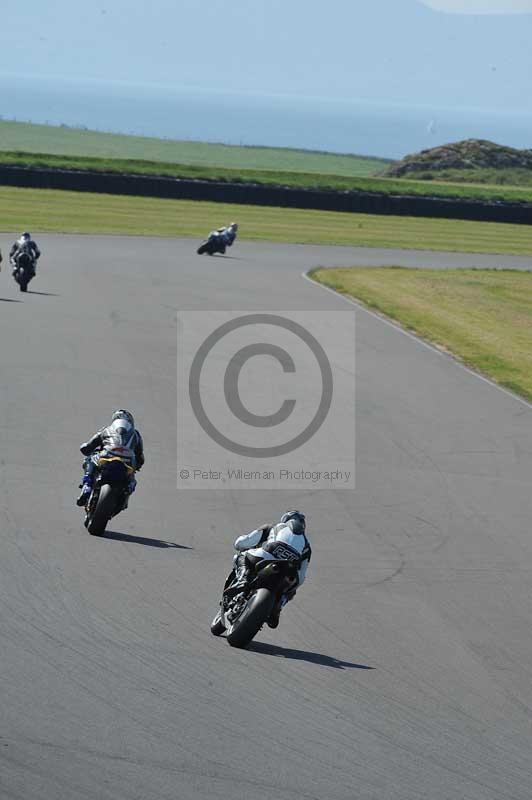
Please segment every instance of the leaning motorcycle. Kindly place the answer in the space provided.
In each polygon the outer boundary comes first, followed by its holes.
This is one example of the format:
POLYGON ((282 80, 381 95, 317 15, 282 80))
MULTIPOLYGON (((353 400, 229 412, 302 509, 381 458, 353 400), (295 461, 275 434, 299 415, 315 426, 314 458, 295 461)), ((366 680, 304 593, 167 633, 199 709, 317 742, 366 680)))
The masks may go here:
POLYGON ((19 285, 21 292, 26 292, 28 284, 35 275, 35 260, 27 248, 22 248, 14 257, 14 267, 13 276, 15 280, 19 285))
POLYGON ((208 239, 203 242, 196 252, 201 255, 206 253, 210 255, 217 253, 225 254, 227 243, 223 236, 217 231, 212 231, 209 235, 208 239))
POLYGON ((295 561, 265 559, 259 562, 255 568, 251 580, 244 586, 233 583, 225 586, 219 610, 211 623, 211 633, 219 637, 225 630, 227 641, 232 647, 245 648, 252 640, 269 618, 275 606, 280 600, 282 595, 294 589, 297 584, 297 565, 295 561))
POLYGON ((123 459, 118 455, 109 454, 105 456, 94 456, 93 459, 96 469, 92 490, 85 507, 86 515, 84 524, 90 534, 96 536, 103 536, 109 520, 125 509, 128 505, 130 480, 134 474, 134 469, 123 459))
POLYGON ((224 230, 223 234, 220 230, 215 230, 210 232, 208 239, 201 244, 197 251, 199 255, 206 253, 210 255, 217 253, 225 254, 226 247, 231 247, 236 238, 237 232, 237 228, 234 226, 230 226, 224 230))

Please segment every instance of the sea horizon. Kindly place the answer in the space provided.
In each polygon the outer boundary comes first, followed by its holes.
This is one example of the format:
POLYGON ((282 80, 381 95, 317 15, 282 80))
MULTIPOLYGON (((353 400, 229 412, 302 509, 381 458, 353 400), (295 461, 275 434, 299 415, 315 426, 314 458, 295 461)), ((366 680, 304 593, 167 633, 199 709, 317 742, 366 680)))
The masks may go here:
POLYGON ((532 147, 532 114, 493 110, 413 106, 358 98, 315 97, 221 91, 197 87, 176 87, 153 84, 132 84, 121 82, 81 81, 23 76, 0 75, 0 119, 70 127, 112 133, 185 141, 204 142, 255 147, 279 147, 378 158, 397 159, 414 152, 454 141, 471 138, 486 139, 522 149, 532 147))

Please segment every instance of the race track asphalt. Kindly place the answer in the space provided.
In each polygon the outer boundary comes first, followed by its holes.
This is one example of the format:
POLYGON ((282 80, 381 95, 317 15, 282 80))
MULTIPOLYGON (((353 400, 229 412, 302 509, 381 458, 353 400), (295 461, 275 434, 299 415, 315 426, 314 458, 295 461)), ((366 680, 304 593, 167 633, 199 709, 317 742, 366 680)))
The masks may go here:
MULTIPOLYGON (((407 800, 529 800, 532 795, 532 531, 532 408, 362 309, 357 311, 357 483, 355 491, 176 491, 176 314, 178 309, 344 310, 346 301, 302 279, 300 273, 316 265, 385 264, 529 267, 527 259, 237 242, 227 258, 197 257, 192 240, 42 235, 42 265, 26 296, 18 292, 5 267, 0 276, 0 673, 1 677, 0 796, 4 800, 407 800), (306 585, 283 613, 279 629, 262 631, 248 651, 237 651, 208 632, 231 557, 233 538, 295 504, 307 512, 314 553, 306 585), (128 511, 113 520, 107 538, 89 537, 75 504, 80 465, 78 447, 118 405, 133 408, 145 439, 147 461, 128 511)), ((1 236, 3 253, 11 237, 1 236)))

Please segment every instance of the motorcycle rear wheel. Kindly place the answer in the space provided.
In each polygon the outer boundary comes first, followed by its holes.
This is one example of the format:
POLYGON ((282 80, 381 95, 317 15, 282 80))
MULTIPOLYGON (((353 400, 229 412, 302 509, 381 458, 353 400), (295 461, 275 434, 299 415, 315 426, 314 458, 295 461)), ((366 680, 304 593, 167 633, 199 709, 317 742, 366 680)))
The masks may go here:
POLYGON ((234 647, 243 648, 247 646, 258 632, 269 617, 274 606, 275 598, 271 591, 265 588, 259 588, 249 601, 246 607, 231 629, 227 636, 227 640, 230 645, 234 647))
POLYGON ((87 529, 90 534, 96 536, 103 536, 107 525, 113 514, 116 504, 116 498, 114 489, 109 484, 105 484, 101 488, 97 504, 87 525, 87 529))

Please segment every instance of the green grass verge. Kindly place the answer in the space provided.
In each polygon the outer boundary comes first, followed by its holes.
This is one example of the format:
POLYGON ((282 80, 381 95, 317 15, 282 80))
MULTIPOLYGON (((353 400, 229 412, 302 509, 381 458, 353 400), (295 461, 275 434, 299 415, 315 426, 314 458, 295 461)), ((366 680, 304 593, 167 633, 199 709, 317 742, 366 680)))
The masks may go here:
POLYGON ((273 241, 377 247, 532 255, 532 226, 436 219, 357 214, 151 198, 6 187, 0 187, 0 220, 3 231, 15 231, 28 228, 33 232, 50 232, 204 237, 209 230, 233 219, 239 221, 239 238, 273 241))
POLYGON ((19 151, 11 152, 0 152, 0 164, 9 166, 42 167, 137 174, 199 179, 237 183, 273 184, 292 187, 341 190, 360 189, 367 191, 372 188, 369 179, 313 172, 289 172, 277 170, 272 168, 263 170, 189 164, 179 164, 160 161, 153 161, 96 157, 55 155, 46 153, 27 153, 19 151))
POLYGON ((509 270, 430 270, 395 268, 353 268, 349 269, 320 269, 311 273, 314 280, 347 295, 384 314, 425 339, 447 349, 468 365, 490 377, 501 385, 532 400, 532 273, 509 270))
MULTIPOLYGON (((294 187, 337 190, 341 191, 352 190, 399 195, 422 196, 509 202, 532 202, 532 188, 507 187, 443 183, 426 180, 414 181, 410 180, 372 177, 359 177, 313 172, 294 171, 290 172, 272 168, 262 170, 230 167, 118 158, 60 155, 45 153, 29 153, 21 151, 0 151, 0 164, 36 167, 44 167, 141 174, 247 183, 272 184, 294 187)), ((330 168, 329 163, 323 166, 330 168)))
POLYGON ((274 183, 287 186, 342 190, 356 190, 381 193, 511 202, 532 202, 532 175, 529 183, 522 174, 527 170, 501 171, 472 170, 467 173, 457 170, 453 172, 455 182, 449 182, 451 175, 426 173, 425 179, 416 180, 378 177, 391 161, 350 155, 341 155, 285 148, 243 147, 102 133, 69 128, 0 121, 0 164, 57 167, 198 178, 236 182, 274 183), (498 181, 499 172, 509 172, 504 181, 498 181), (515 186, 506 185, 511 181, 510 173, 515 174, 515 186))
POLYGON ((29 153, 45 153, 73 157, 84 156, 107 159, 129 159, 143 162, 150 161, 241 170, 268 170, 354 176, 372 175, 384 169, 391 160, 284 148, 247 147, 163 139, 97 132, 60 126, 37 125, 28 123, 0 121, 0 151, 23 151, 29 153))
POLYGON ((532 187, 532 169, 520 168, 482 168, 478 167, 473 169, 451 169, 424 171, 416 173, 416 178, 425 181, 442 181, 454 183, 481 184, 488 184, 492 186, 525 187, 532 187))

